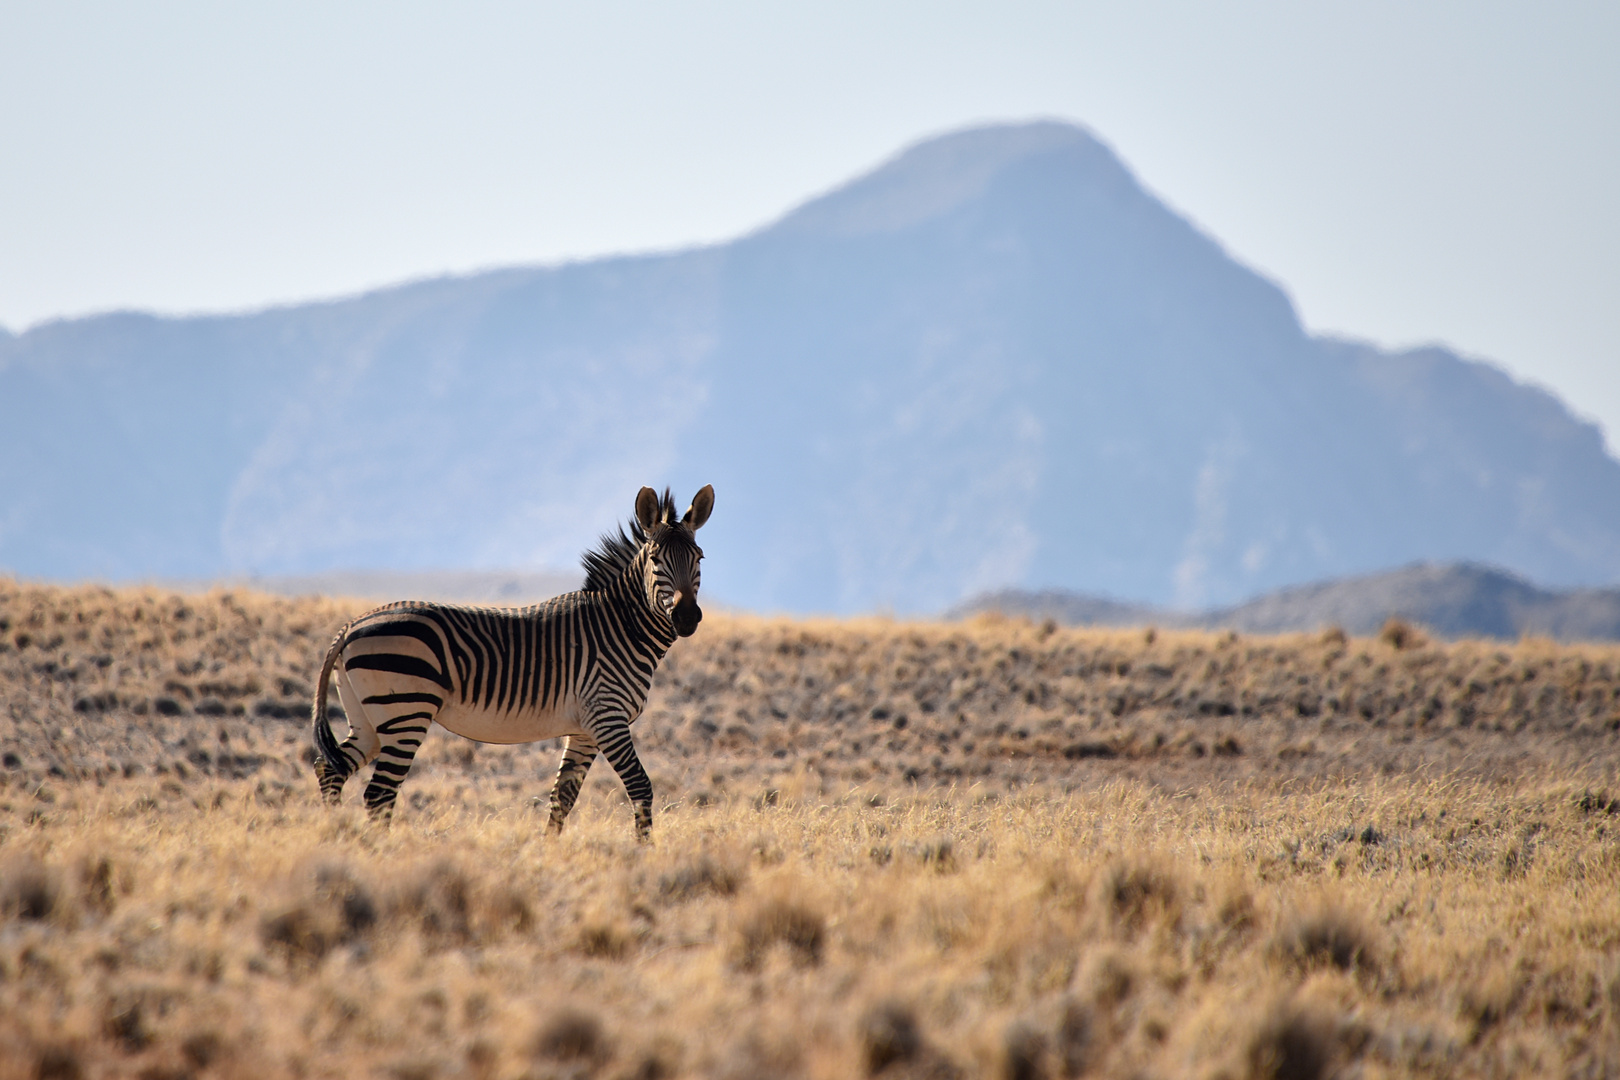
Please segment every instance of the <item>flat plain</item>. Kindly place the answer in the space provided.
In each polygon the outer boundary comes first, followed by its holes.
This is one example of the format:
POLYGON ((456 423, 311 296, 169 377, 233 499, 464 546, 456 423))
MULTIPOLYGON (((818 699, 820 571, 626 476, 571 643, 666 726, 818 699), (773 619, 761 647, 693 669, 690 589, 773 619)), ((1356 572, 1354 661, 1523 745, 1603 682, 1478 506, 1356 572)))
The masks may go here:
POLYGON ((898 1077, 1620 1075, 1620 647, 1436 641, 1402 624, 1367 639, 1326 632, 1275 637, 1160 630, 1076 630, 989 617, 958 624, 711 617, 665 661, 636 738, 659 795, 652 844, 637 845, 618 780, 599 764, 563 836, 541 830, 557 746, 488 747, 432 732, 388 828, 367 822, 354 789, 336 811, 318 805, 307 752, 309 696, 324 646, 361 603, 0 583, 0 1077, 898 1077))

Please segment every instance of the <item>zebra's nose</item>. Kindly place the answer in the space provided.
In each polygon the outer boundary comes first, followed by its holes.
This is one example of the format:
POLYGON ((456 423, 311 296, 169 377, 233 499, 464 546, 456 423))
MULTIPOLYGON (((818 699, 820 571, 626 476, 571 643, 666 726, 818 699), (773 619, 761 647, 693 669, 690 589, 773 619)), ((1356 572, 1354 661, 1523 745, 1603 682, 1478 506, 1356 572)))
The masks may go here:
POLYGON ((702 612, 695 600, 683 596, 681 602, 672 610, 672 621, 678 635, 683 637, 690 636, 695 630, 702 617, 702 612))

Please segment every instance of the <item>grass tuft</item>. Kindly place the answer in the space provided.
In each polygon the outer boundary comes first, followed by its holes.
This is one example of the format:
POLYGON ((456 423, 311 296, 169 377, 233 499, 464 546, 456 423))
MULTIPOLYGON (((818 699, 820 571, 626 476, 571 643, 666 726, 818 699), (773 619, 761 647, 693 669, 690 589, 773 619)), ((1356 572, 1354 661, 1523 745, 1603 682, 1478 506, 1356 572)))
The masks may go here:
POLYGON ((608 1056, 609 1044, 601 1021, 595 1014, 572 1008, 565 1008, 552 1015, 540 1027, 535 1036, 534 1051, 537 1057, 566 1063, 597 1063, 608 1056))
POLYGON ((1328 1074, 1336 1053, 1332 1023, 1315 1009, 1291 1003, 1280 1003, 1269 1009, 1247 1039, 1244 1057, 1247 1077, 1251 1080, 1318 1080, 1328 1074))
POLYGON ((1286 964, 1302 970, 1327 967, 1350 973, 1362 972, 1376 974, 1380 964, 1380 952, 1362 921, 1338 906, 1324 906, 1290 918, 1281 926, 1272 943, 1272 952, 1286 964))
POLYGON ((877 1076, 896 1063, 905 1063, 914 1060, 923 1048, 922 1036, 914 1013, 910 1008, 896 1001, 887 1001, 870 1008, 860 1018, 858 1035, 862 1059, 868 1076, 877 1076))
POLYGON ((34 855, 19 853, 8 858, 0 867, 0 918, 39 921, 47 920, 56 911, 61 892, 57 873, 34 855))
POLYGON ((743 916, 737 931, 734 953, 736 966, 745 971, 757 971, 774 945, 786 947, 796 965, 815 965, 821 962, 826 932, 824 914, 807 899, 785 890, 778 890, 754 899, 743 916))

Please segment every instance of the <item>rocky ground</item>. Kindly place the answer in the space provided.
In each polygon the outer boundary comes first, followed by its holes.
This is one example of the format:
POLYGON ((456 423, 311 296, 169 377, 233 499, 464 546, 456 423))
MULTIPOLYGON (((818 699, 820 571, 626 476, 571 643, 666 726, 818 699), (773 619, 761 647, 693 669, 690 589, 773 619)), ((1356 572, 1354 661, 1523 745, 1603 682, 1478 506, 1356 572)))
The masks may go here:
MULTIPOLYGON (((1609 767, 1620 749, 1620 647, 1432 641, 1399 624, 1374 639, 1325 634, 1257 637, 1193 631, 1079 630, 986 616, 964 623, 775 620, 712 615, 694 638, 678 643, 660 670, 648 708, 636 726, 638 747, 664 798, 711 797, 722 791, 751 795, 789 783, 822 789, 981 786, 998 790, 1038 783, 1083 787, 1126 776, 1165 788, 1413 772, 1488 777, 1609 767)), ((64 589, 0 582, 0 772, 16 790, 48 782, 104 782, 137 775, 253 777, 270 786, 305 783, 311 690, 326 644, 362 604, 221 592, 201 596, 88 588, 64 589)), ((454 775, 492 802, 545 792, 556 746, 481 747, 436 729, 404 791, 426 774, 454 775)))

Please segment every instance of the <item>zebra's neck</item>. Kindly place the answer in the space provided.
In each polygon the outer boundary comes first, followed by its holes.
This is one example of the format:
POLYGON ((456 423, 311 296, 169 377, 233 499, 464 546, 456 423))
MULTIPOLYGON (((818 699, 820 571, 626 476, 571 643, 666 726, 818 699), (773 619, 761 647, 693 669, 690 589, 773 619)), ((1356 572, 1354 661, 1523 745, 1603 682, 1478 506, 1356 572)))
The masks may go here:
POLYGON ((657 609, 647 596, 644 583, 650 548, 644 544, 615 582, 609 594, 624 615, 626 626, 640 633, 657 649, 659 658, 672 647, 678 636, 668 614, 657 609))

